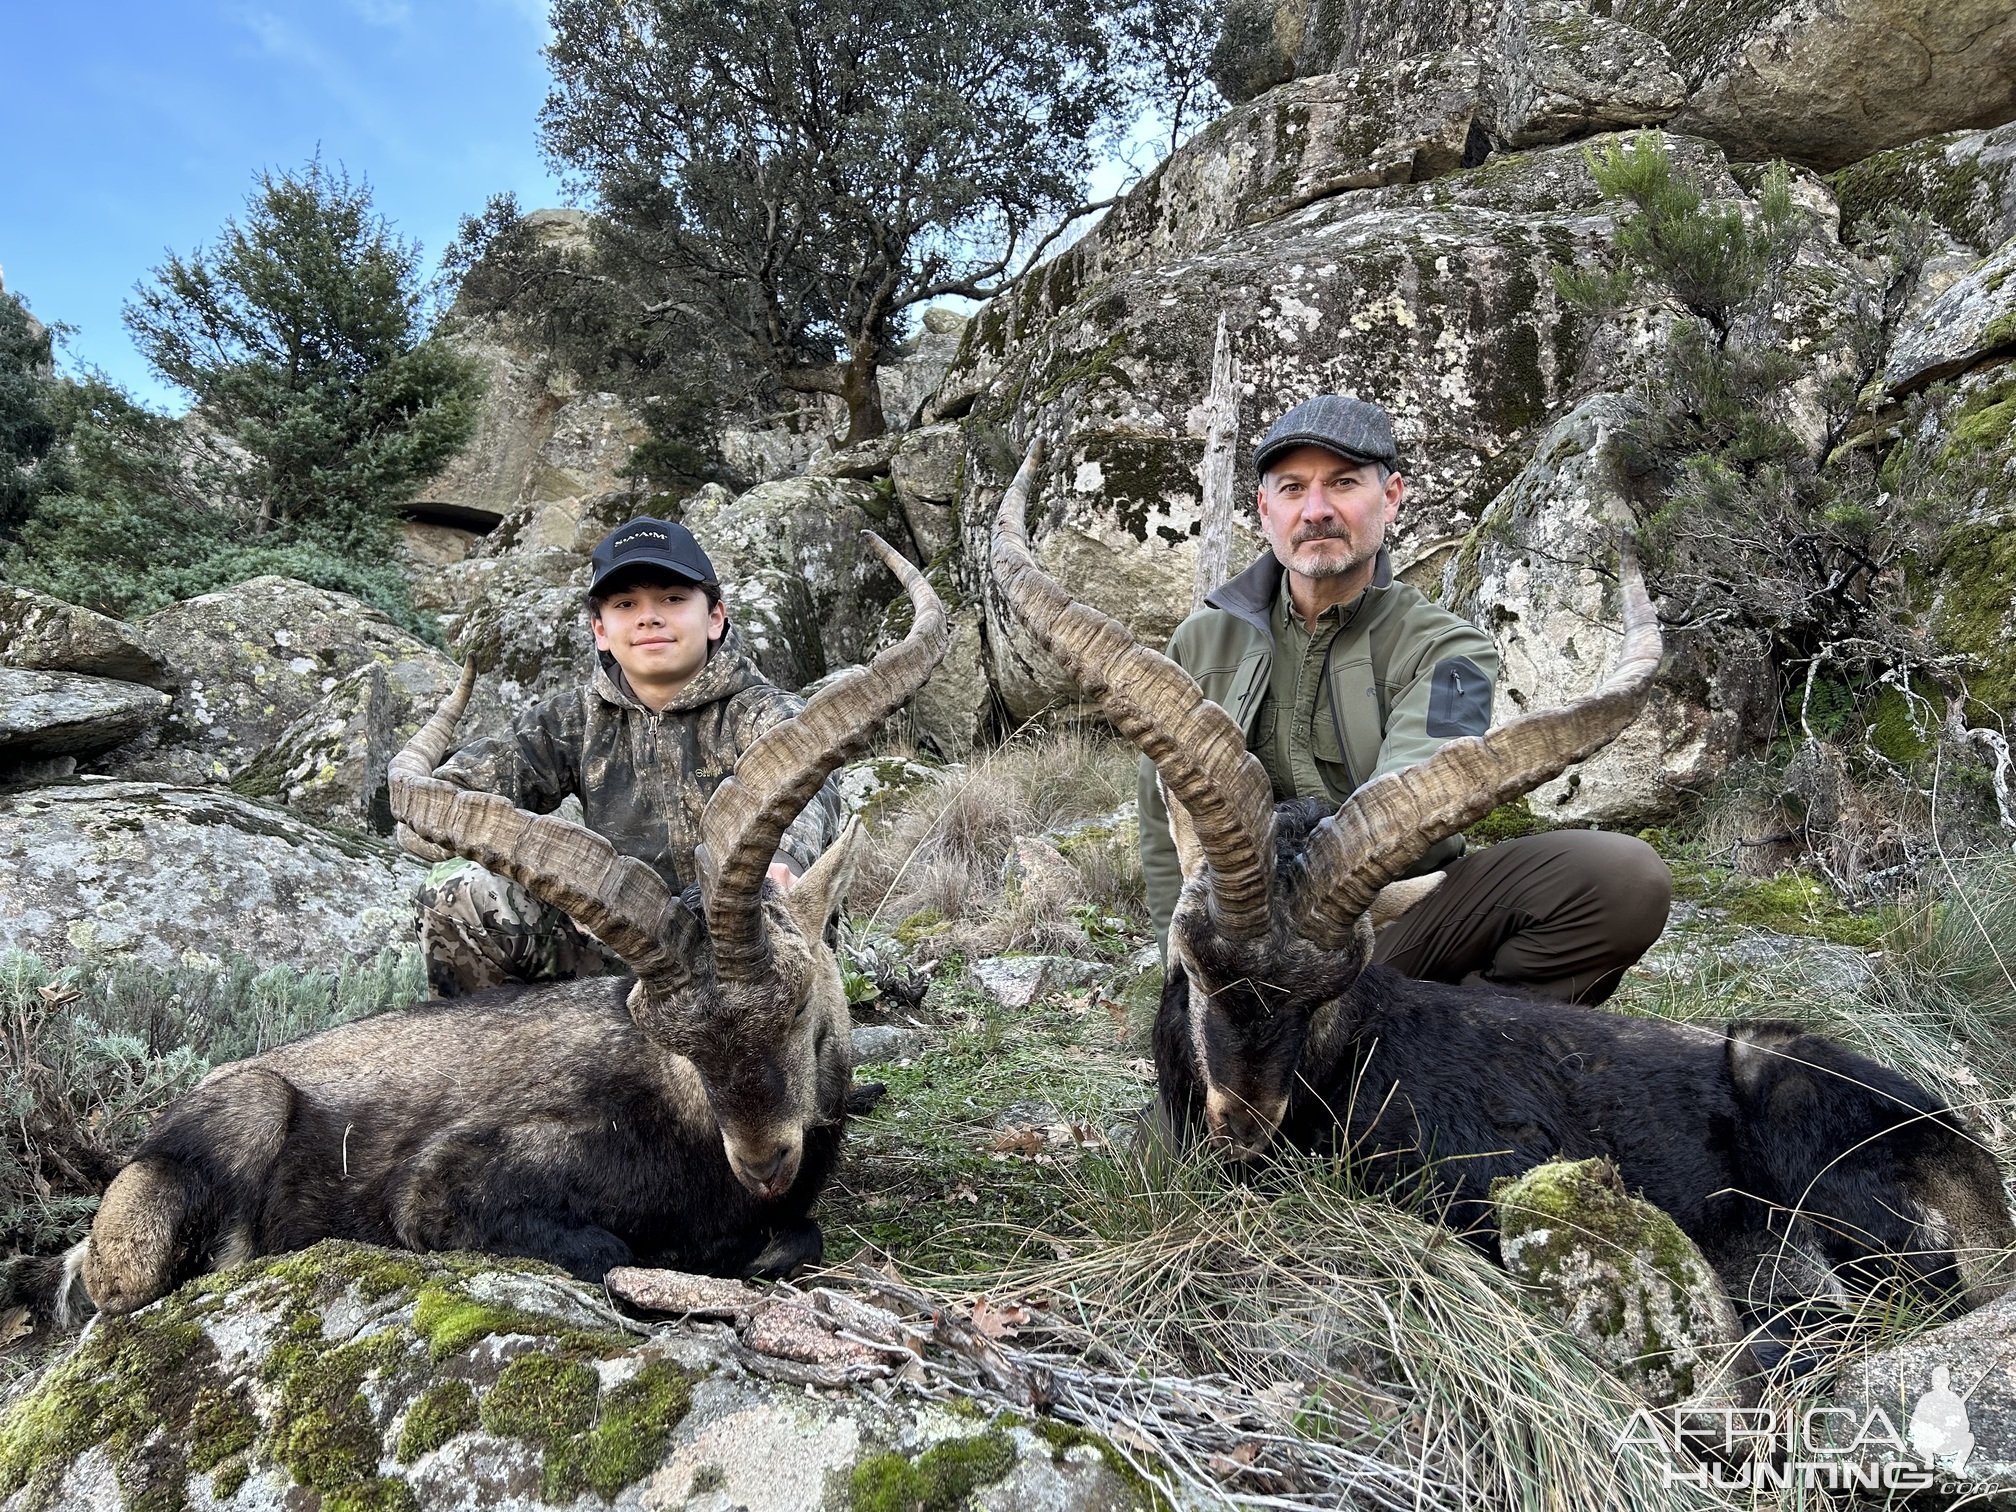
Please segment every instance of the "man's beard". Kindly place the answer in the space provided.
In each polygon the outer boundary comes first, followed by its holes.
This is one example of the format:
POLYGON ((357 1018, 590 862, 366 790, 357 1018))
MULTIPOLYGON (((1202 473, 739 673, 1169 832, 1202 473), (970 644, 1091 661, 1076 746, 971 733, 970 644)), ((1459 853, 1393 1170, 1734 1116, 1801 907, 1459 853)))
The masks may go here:
POLYGON ((1348 536, 1341 533, 1319 531, 1300 535, 1291 541, 1291 567, 1304 578, 1320 580, 1346 576, 1361 567, 1373 555, 1355 547, 1348 536), (1301 549, 1304 545, 1321 541, 1338 542, 1344 549, 1340 551, 1319 553, 1305 564, 1301 549))

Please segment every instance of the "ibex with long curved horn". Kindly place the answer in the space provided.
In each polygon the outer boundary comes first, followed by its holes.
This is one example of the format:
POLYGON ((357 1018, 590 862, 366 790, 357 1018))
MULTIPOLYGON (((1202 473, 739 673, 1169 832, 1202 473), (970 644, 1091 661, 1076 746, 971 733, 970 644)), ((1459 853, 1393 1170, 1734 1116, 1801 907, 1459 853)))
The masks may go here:
POLYGON ((1628 1185, 1671 1214, 1704 1249, 1737 1300, 1766 1315, 1784 1300, 1901 1284, 1931 1304, 1978 1304, 2009 1286, 2015 1239, 1995 1165, 1955 1111, 1907 1079, 1798 1026, 1763 1022, 1713 1031, 1512 993, 1415 981, 1369 963, 1376 917, 1424 883, 1393 882, 1440 840, 1600 749, 1636 717, 1662 655, 1655 617, 1628 550, 1623 563, 1624 640, 1613 671, 1585 698, 1446 745, 1422 764, 1364 785, 1333 812, 1307 800, 1274 805, 1268 779, 1234 722, 1180 667, 1063 590, 1034 563, 1024 522, 1040 447, 1034 444, 1001 505, 991 553, 994 576, 1014 615, 1160 771, 1186 880, 1171 926, 1169 973, 1155 1028, 1159 1125, 1178 1142, 1208 1139, 1240 1158, 1260 1155, 1273 1141, 1349 1155, 1375 1187, 1424 1189, 1456 1226, 1493 1250, 1489 1184, 1551 1158, 1611 1157, 1628 1185))
POLYGON ((469 693, 471 677, 391 763, 393 812, 420 838, 506 875, 577 921, 631 965, 636 977, 508 988, 359 1021, 218 1069, 164 1114, 108 1190, 88 1240, 70 1257, 94 1303, 107 1312, 131 1311, 199 1272, 334 1236, 418 1250, 466 1248, 545 1259, 591 1279, 635 1256, 714 1274, 783 1268, 819 1253, 809 1211, 838 1154, 851 1068, 848 1016, 833 945, 860 827, 853 823, 786 895, 763 886, 780 834, 826 779, 924 682, 948 644, 944 609, 919 572, 872 534, 873 545, 907 588, 915 614, 909 635, 755 741, 707 804, 701 826, 699 908, 593 831, 433 779, 469 693))

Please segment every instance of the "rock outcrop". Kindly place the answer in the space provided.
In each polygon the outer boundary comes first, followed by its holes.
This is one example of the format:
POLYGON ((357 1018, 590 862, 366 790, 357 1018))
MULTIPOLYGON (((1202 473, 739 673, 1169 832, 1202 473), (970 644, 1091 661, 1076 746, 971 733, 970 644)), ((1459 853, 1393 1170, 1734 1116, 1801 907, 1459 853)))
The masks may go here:
POLYGON ((1771 0, 1744 5, 1708 0, 1397 0, 1376 6, 1354 0, 1232 0, 1212 73, 1230 99, 1245 100, 1289 80, 1458 50, 1482 57, 1494 99, 1513 104, 1494 121, 1500 146, 1559 138, 1521 132, 1522 118, 1567 133, 1668 120, 1675 129, 1710 137, 1744 160, 1782 158, 1830 169, 1937 132, 1999 125, 2016 115, 2016 18, 2000 0, 1771 0), (1524 117, 1517 104, 1529 99, 1542 106, 1524 117))
POLYGON ((1501 1254, 1509 1274, 1537 1288, 1546 1304, 1610 1370, 1653 1406, 1699 1408, 1740 1406, 1736 1361, 1743 1336, 1731 1304, 1705 1259, 1669 1215, 1626 1192, 1614 1164, 1597 1160, 1547 1162, 1522 1175, 1493 1182, 1501 1254))
POLYGON ((1899 333, 1883 372, 1883 382, 1892 395, 1906 395, 1939 380, 1960 375, 1988 361, 2016 359, 2016 237, 1947 288, 1907 329, 1899 333))
POLYGON ((637 444, 649 434, 643 424, 615 395, 585 390, 567 368, 536 355, 499 320, 470 323, 451 338, 458 351, 476 361, 488 382, 474 437, 442 473, 419 490, 410 508, 424 518, 464 522, 487 529, 525 505, 552 502, 628 486, 621 474, 637 444))
MULTIPOLYGON (((1496 719, 1565 704, 1587 692, 1607 672, 1622 636, 1614 577, 1597 568, 1627 516, 1617 456, 1617 433, 1631 412, 1617 395, 1600 395, 1583 402, 1541 437, 1530 462, 1489 507, 1480 525, 1448 557, 1442 597, 1492 633, 1501 653, 1496 719)), ((1659 688, 1646 713, 1594 757, 1531 792, 1527 800, 1534 812, 1552 821, 1633 827, 1670 814, 1681 792, 1698 786, 1728 763, 1741 742, 1744 701, 1733 689, 1702 702, 1659 688)))
MULTIPOLYGON (((1524 462, 1533 436, 1617 355, 1589 345, 1596 323, 1558 299, 1552 270, 1597 255, 1613 224, 1579 147, 1540 150, 1422 183, 1339 193, 1181 258, 1082 283, 1079 274, 1102 254, 1074 247, 1014 296, 981 312, 940 396, 940 409, 970 412, 961 512, 965 559, 982 584, 992 680, 1011 718, 1023 718, 1068 693, 1043 654, 1025 642, 988 589, 986 538, 994 501, 1020 457, 1006 437, 1043 433, 1047 455, 1030 522, 1038 560, 1068 588, 1158 646, 1189 609, 1200 511, 1197 472, 1205 441, 1203 406, 1217 317, 1224 313, 1238 371, 1239 499, 1251 498, 1250 444, 1275 417, 1305 395, 1335 388, 1375 397, 1392 412, 1410 492, 1396 542, 1403 558, 1421 543, 1466 534, 1524 462)), ((1672 150, 1722 197, 1743 198, 1711 148, 1677 139, 1672 150)), ((1259 548, 1244 508, 1234 562, 1243 565, 1259 548)), ((1243 109, 1273 111, 1272 94, 1243 109)))
POLYGON ((1050 1512, 1137 1512, 1163 1505, 1121 1454, 1088 1432, 1032 1416, 966 1415, 940 1403, 847 1390, 848 1382, 890 1376, 883 1352, 844 1336, 866 1322, 899 1323, 889 1312, 835 1293, 768 1295, 741 1284, 663 1272, 617 1271, 612 1286, 690 1321, 649 1328, 616 1312, 600 1291, 529 1262, 393 1253, 331 1242, 204 1280, 137 1314, 103 1321, 24 1398, 0 1414, 0 1509, 57 1512, 117 1506, 288 1506, 305 1496, 331 1507, 481 1508, 528 1512, 555 1505, 794 1512, 817 1506, 1045 1508, 1050 1512))
POLYGON ((325 971, 345 959, 368 958, 413 938, 413 895, 425 868, 380 842, 332 833, 286 811, 220 789, 122 781, 88 781, 0 792, 0 947, 31 951, 52 962, 87 951, 161 967, 243 956, 259 963, 325 971))
POLYGON ((369 663, 382 666, 400 703, 399 720, 408 723, 417 698, 423 718, 454 673, 445 657, 354 597, 269 575, 171 606, 149 617, 141 628, 160 649, 178 691, 152 740, 122 754, 113 767, 120 775, 154 781, 220 783, 235 777, 340 681, 369 663))
POLYGON ((0 776, 10 765, 53 758, 81 758, 112 749, 147 732, 160 722, 169 700, 155 689, 109 679, 58 672, 22 671, 0 667, 0 776))
POLYGON ((173 677, 160 652, 134 626, 28 589, 0 586, 0 666, 98 677, 162 688, 172 686, 173 677))

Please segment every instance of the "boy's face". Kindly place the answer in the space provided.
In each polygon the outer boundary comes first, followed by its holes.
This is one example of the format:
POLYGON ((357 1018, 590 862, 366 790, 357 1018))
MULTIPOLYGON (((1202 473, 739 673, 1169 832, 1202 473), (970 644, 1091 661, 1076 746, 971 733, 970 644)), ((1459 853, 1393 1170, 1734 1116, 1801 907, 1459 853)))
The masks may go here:
POLYGON ((711 643, 720 639, 725 629, 725 607, 718 602, 710 607, 706 593, 696 584, 669 582, 625 584, 607 596, 591 620, 597 648, 611 653, 633 687, 674 690, 684 686, 706 664, 711 643))

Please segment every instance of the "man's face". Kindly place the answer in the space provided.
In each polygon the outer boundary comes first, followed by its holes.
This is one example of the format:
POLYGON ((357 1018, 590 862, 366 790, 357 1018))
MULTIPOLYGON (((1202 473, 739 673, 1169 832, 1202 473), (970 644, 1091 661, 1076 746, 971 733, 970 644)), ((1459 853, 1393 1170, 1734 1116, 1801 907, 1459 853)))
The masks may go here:
POLYGON ((597 649, 610 652, 633 686, 681 687, 705 665, 711 643, 723 636, 726 610, 718 601, 710 607, 706 594, 698 585, 673 581, 620 586, 604 599, 592 621, 597 649))
POLYGON ((1394 522, 1405 487, 1399 475, 1390 473, 1382 482, 1377 464, 1351 460, 1316 445, 1299 447, 1274 460, 1259 484, 1258 509, 1262 529, 1277 559, 1290 571, 1317 580, 1344 577, 1369 569, 1384 541, 1385 528, 1394 522))

